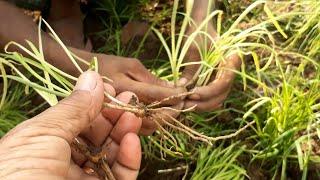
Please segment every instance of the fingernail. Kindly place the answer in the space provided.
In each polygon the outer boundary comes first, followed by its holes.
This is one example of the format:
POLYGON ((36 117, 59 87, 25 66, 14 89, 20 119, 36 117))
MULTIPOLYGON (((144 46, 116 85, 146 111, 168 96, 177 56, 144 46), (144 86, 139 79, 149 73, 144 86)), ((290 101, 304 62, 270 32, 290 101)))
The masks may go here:
POLYGON ((75 87, 74 89, 77 90, 81 90, 90 91, 94 90, 97 84, 97 74, 95 72, 91 71, 87 71, 80 75, 80 77, 79 77, 75 87))
POLYGON ((189 99, 194 100, 200 100, 201 98, 199 94, 193 94, 189 96, 189 99))
POLYGON ((178 81, 178 85, 181 86, 185 85, 188 81, 186 78, 182 78, 178 81))

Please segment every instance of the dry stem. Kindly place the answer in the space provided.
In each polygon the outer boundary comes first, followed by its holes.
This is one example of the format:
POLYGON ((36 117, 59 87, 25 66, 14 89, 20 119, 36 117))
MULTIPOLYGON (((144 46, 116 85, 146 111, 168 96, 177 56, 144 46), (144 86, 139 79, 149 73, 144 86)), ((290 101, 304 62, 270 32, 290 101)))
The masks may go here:
POLYGON ((187 96, 195 93, 193 92, 184 92, 186 93, 181 93, 177 95, 172 96, 162 99, 164 100, 158 101, 157 101, 148 105, 147 104, 147 108, 153 108, 157 106, 159 106, 165 103, 166 102, 170 101, 171 100, 187 96))

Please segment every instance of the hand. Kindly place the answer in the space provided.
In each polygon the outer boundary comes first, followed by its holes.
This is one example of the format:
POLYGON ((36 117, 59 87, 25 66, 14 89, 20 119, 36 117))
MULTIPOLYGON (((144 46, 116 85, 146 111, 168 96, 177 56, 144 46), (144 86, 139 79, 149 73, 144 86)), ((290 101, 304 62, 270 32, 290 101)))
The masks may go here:
MULTIPOLYGON (((103 109, 101 114, 102 105, 104 98, 103 92, 105 88, 111 95, 114 91, 110 85, 104 85, 102 80, 98 74, 90 71, 81 75, 78 81, 74 91, 69 97, 63 100, 53 107, 33 118, 22 123, 13 129, 0 140, 0 179, 98 179, 86 174, 81 167, 86 166, 86 159, 76 154, 72 154, 74 161, 71 158, 71 151, 70 144, 79 134, 85 141, 103 149, 107 152, 108 161, 113 173, 117 179, 136 179, 140 165, 141 157, 141 151, 140 142, 137 134, 141 125, 141 120, 132 114, 111 110, 103 109)), ((134 94, 126 92, 121 94, 116 98, 121 99, 130 97, 134 94)))
MULTIPOLYGON (((174 88, 174 85, 168 82, 161 80, 149 72, 142 64, 139 60, 135 59, 115 56, 103 55, 99 55, 97 59, 100 59, 100 72, 113 81, 111 84, 115 89, 117 93, 125 91, 130 91, 136 94, 141 101, 146 104, 152 103, 156 101, 160 101, 168 97, 177 95, 181 93, 185 92, 185 88, 174 88)), ((145 135, 151 135, 155 131, 157 127, 153 120, 147 118, 143 118, 142 126, 140 134, 145 135)), ((179 109, 183 108, 182 98, 176 98, 165 102, 161 105, 173 105, 172 108, 179 109)), ((160 111, 173 117, 177 117, 179 113, 173 111, 167 110, 160 111)), ((160 115, 164 120, 169 120, 167 116, 160 115)), ((130 99, 124 99, 124 103, 129 103, 130 99)))
MULTIPOLYGON (((148 104, 156 101, 160 101, 165 98, 179 94, 185 91, 184 88, 176 88, 171 84, 165 81, 159 79, 148 71, 141 63, 140 61, 136 59, 120 57, 116 56, 105 55, 101 55, 97 58, 100 59, 100 72, 107 77, 113 81, 111 84, 115 88, 117 93, 125 91, 130 91, 136 94, 142 102, 148 104)), ((182 100, 180 99, 174 99, 165 103, 165 105, 172 105, 176 104, 182 100)))
MULTIPOLYGON (((201 87, 197 87, 192 91, 195 93, 187 97, 184 108, 188 108, 192 107, 196 105, 196 111, 202 112, 203 111, 208 111, 216 109, 222 106, 223 101, 226 99, 231 89, 232 83, 235 77, 235 73, 229 70, 237 70, 241 67, 241 62, 240 58, 236 55, 231 55, 219 64, 219 69, 215 76, 216 77, 211 77, 212 81, 206 86, 201 87)), ((200 65, 193 65, 191 66, 187 66, 184 70, 181 78, 179 82, 181 86, 188 84, 192 79, 194 75, 197 71, 200 65)), ((198 48, 195 44, 192 44, 189 49, 186 55, 185 60, 190 62, 195 61, 199 61, 201 60, 198 48)), ((210 47, 211 44, 209 43, 205 45, 204 42, 204 38, 201 36, 197 36, 195 39, 196 43, 201 46, 206 46, 210 47)), ((217 38, 216 33, 212 24, 210 23, 207 29, 207 33, 211 35, 213 38, 217 38)), ((195 31, 195 27, 189 27, 189 28, 186 34, 190 34, 195 31)), ((197 21, 199 22, 195 24, 200 24, 202 21, 197 21)))

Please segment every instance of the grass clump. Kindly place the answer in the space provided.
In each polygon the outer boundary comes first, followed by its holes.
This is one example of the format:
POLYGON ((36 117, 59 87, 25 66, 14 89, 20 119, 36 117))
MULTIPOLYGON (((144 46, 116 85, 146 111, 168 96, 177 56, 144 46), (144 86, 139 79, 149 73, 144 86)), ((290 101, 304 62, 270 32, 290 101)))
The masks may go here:
POLYGON ((273 167, 276 177, 279 167, 281 170, 281 179, 285 179, 287 171, 287 164, 294 158, 298 161, 300 170, 303 171, 303 177, 305 180, 308 169, 309 161, 315 158, 318 162, 317 154, 312 151, 312 141, 320 137, 315 133, 319 127, 318 125, 319 117, 319 102, 320 98, 319 89, 320 85, 319 80, 319 64, 315 63, 316 73, 312 78, 306 78, 303 71, 306 67, 307 62, 303 62, 297 67, 288 66, 284 74, 280 75, 281 79, 273 91, 251 101, 247 105, 251 107, 244 116, 244 119, 252 115, 253 111, 257 111, 252 117, 256 122, 256 126, 254 129, 256 135, 250 136, 257 141, 252 152, 254 159, 260 159, 266 162, 271 161, 277 165, 273 167))
POLYGON ((215 148, 209 147, 202 147, 199 149, 199 153, 197 162, 195 170, 192 175, 191 179, 203 180, 210 179, 245 179, 246 175, 246 170, 237 162, 237 158, 243 153, 243 147, 238 147, 236 142, 235 144, 225 147, 222 144, 215 148))
POLYGON ((26 95, 25 91, 25 87, 12 81, 9 81, 6 87, 6 92, 5 94, 3 90, 1 94, 2 104, 2 105, 0 109, 0 138, 6 134, 7 132, 13 128, 18 124, 27 119, 28 119, 28 117, 34 113, 37 108, 38 107, 34 108, 31 102, 34 93, 30 92, 26 95))

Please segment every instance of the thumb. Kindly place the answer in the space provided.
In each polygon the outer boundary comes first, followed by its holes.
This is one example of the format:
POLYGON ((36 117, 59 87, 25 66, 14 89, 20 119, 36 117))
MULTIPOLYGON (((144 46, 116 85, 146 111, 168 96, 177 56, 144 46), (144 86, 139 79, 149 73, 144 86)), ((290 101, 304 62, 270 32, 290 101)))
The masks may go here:
MULTIPOLYGON (((193 78, 199 69, 200 65, 199 64, 195 64, 193 65, 189 65, 185 67, 183 71, 180 79, 178 83, 178 86, 184 86, 189 83, 193 78)), ((190 47, 185 57, 185 61, 188 62, 197 62, 201 60, 200 54, 198 49, 194 47, 190 47)))
POLYGON ((104 88, 102 79, 98 73, 91 71, 87 71, 80 76, 72 94, 68 97, 59 102, 57 105, 50 108, 44 112, 34 118, 29 122, 31 127, 36 127, 37 131, 44 135, 52 135, 60 137, 70 142, 95 119, 101 110, 103 102, 104 96, 104 88))
POLYGON ((193 78, 199 69, 200 65, 188 65, 190 66, 186 66, 182 73, 181 77, 178 82, 178 86, 184 86, 188 84, 189 83, 194 83, 190 81, 194 79, 193 78))

